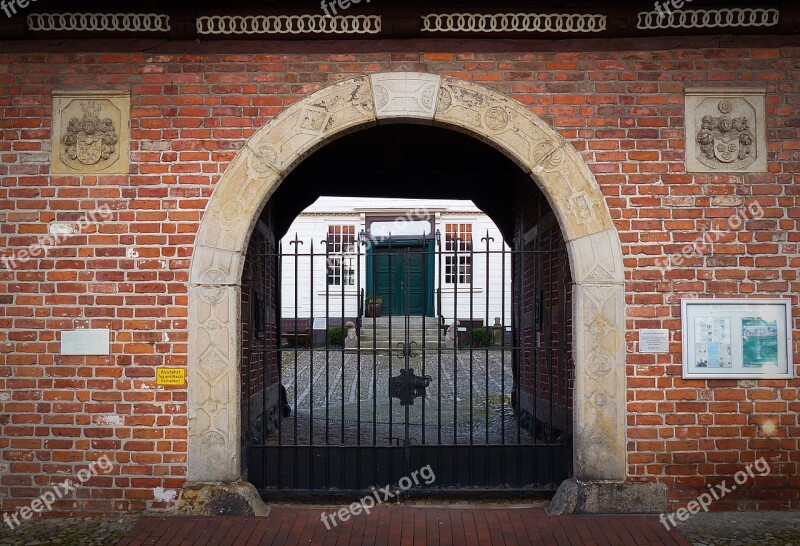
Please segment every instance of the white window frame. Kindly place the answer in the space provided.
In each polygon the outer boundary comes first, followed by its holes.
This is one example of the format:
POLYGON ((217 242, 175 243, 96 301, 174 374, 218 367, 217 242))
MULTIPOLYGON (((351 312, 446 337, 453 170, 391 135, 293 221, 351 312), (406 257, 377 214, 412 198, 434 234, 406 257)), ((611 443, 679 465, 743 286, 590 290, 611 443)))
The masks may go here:
POLYGON ((325 286, 341 288, 345 279, 350 280, 344 286, 345 290, 355 290, 357 283, 357 273, 355 265, 356 257, 359 253, 358 244, 358 224, 353 222, 331 222, 325 224, 325 239, 328 243, 327 257, 325 271, 325 286), (344 250, 343 228, 353 228, 352 241, 346 244, 351 248, 344 250), (339 228, 340 232, 331 233, 331 228, 339 228), (331 234, 336 239, 337 235, 340 240, 331 242, 331 234))
POLYGON ((443 284, 447 286, 468 285, 474 281, 474 273, 471 253, 474 243, 474 224, 473 220, 466 221, 443 219, 445 259, 443 265, 443 284), (468 233, 469 241, 462 240, 458 241, 458 252, 456 256, 455 241, 449 238, 448 226, 458 226, 456 229, 457 239, 468 233), (455 267, 455 273, 450 270, 455 267), (461 227, 465 227, 464 232, 461 227))

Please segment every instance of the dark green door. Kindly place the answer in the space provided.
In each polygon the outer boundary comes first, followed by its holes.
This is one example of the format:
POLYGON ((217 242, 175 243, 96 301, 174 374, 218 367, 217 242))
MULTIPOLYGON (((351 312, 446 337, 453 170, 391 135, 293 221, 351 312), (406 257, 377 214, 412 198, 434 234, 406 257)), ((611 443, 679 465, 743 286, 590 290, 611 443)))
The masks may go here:
POLYGON ((414 315, 423 315, 425 310, 425 302, 424 279, 425 272, 423 254, 420 250, 407 252, 403 260, 405 278, 401 279, 401 287, 405 294, 404 302, 406 307, 400 313, 414 315))
POLYGON ((390 249, 377 249, 375 255, 376 293, 383 297, 383 314, 402 315, 423 315, 426 308, 424 255, 420 247, 406 246, 394 246, 390 249))

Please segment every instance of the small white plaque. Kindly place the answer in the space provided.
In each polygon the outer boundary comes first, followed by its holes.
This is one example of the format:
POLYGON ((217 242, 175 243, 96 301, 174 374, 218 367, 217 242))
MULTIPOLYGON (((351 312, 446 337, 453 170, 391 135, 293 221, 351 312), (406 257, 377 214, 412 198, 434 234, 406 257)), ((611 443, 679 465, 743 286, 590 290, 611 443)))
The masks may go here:
POLYGON ((370 234, 375 237, 383 238, 388 237, 409 236, 418 237, 431 234, 431 223, 427 220, 408 220, 405 218, 400 218, 392 222, 384 221, 375 221, 371 223, 370 230, 370 234))
POLYGON ((313 320, 313 330, 325 330, 327 327, 327 319, 323 317, 315 317, 313 320))
POLYGON ((107 329, 77 329, 79 330, 65 331, 61 331, 61 355, 110 355, 110 331, 107 329))
POLYGON ((669 353, 669 331, 666 329, 639 329, 639 353, 669 353))

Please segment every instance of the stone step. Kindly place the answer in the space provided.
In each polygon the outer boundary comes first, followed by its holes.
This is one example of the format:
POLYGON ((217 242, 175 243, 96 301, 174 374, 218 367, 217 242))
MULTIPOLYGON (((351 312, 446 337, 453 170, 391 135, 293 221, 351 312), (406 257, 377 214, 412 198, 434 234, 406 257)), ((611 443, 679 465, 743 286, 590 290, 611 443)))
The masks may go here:
POLYGON ((435 332, 439 330, 439 328, 432 326, 423 327, 421 326, 415 327, 413 326, 407 329, 403 326, 385 327, 381 327, 373 328, 372 325, 363 324, 360 332, 369 332, 376 331, 381 332, 396 331, 400 331, 421 332, 424 330, 427 332, 435 332))
POLYGON ((428 327, 424 328, 420 327, 412 327, 407 329, 401 326, 390 328, 389 327, 381 328, 381 327, 373 329, 371 325, 362 325, 361 332, 362 334, 376 332, 380 333, 397 332, 405 332, 407 331, 412 334, 422 334, 423 330, 427 333, 432 333, 435 335, 439 330, 439 328, 433 327, 428 327))
MULTIPOLYGON (((373 347, 372 341, 366 342, 362 340, 361 347, 361 352, 375 350, 379 351, 400 350, 397 346, 397 342, 393 341, 391 347, 387 341, 382 342, 378 341, 373 347)), ((442 351, 452 350, 452 347, 448 348, 444 340, 440 346, 437 341, 426 341, 424 347, 429 351, 438 349, 441 347, 442 351)), ((412 350, 416 352, 423 348, 422 342, 418 342, 418 344, 414 346, 412 350)), ((350 347, 345 349, 346 352, 354 352, 358 349, 354 347, 350 347)))
MULTIPOLYGON (((388 343, 391 339, 392 344, 405 341, 406 336, 401 333, 393 332, 390 339, 389 334, 365 335, 360 336, 362 344, 367 342, 372 343, 373 341, 379 343, 384 342, 388 343)), ((435 333, 431 335, 426 335, 424 339, 426 343, 433 342, 438 342, 439 338, 435 333)), ((422 343, 424 337, 421 335, 412 335, 407 338, 411 341, 415 341, 418 343, 422 343)), ((441 335, 442 341, 444 341, 445 335, 441 335)))
POLYGON ((446 348, 445 335, 446 331, 442 330, 440 335, 439 321, 438 317, 404 316, 383 316, 374 318, 364 317, 361 324, 360 337, 362 350, 396 350, 398 343, 405 342, 407 336, 410 341, 416 342, 416 347, 421 348, 423 344, 423 334, 425 338, 425 347, 429 350, 435 350, 440 347, 439 340, 441 334, 441 346, 446 348))
POLYGON ((362 328, 367 326, 372 327, 373 323, 376 328, 403 327, 407 325, 412 328, 421 328, 423 324, 427 327, 438 327, 439 321, 438 317, 402 316, 384 316, 375 318, 369 317, 363 317, 361 321, 362 328))

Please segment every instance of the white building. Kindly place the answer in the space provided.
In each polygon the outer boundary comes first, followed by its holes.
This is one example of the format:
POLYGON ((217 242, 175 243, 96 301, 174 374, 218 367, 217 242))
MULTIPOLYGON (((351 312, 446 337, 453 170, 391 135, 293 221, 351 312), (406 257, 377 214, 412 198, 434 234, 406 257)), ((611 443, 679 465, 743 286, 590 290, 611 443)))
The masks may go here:
POLYGON ((454 319, 492 325, 497 317, 505 317, 504 324, 510 324, 511 302, 511 260, 508 247, 493 221, 470 201, 321 197, 297 217, 282 240, 282 318, 329 318, 330 325, 364 315, 366 297, 373 295, 382 297, 382 314, 442 317, 449 323, 454 319))

